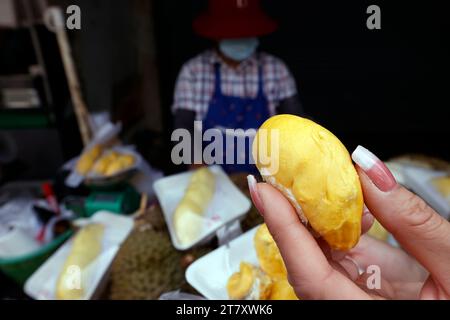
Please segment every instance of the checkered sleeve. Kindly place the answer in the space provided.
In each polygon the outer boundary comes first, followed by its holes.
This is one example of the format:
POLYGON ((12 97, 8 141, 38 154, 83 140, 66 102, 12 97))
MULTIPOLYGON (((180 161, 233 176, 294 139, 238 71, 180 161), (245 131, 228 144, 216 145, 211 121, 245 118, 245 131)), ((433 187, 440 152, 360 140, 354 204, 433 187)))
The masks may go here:
POLYGON ((277 100, 280 102, 297 94, 297 87, 296 82, 294 78, 285 63, 279 59, 275 59, 275 71, 277 80, 278 88, 277 92, 278 94, 277 100))
POLYGON ((192 69, 191 63, 186 63, 182 68, 178 76, 175 87, 174 97, 174 101, 172 107, 172 112, 174 113, 180 109, 193 111, 197 112, 198 106, 196 106, 195 93, 195 75, 192 69))

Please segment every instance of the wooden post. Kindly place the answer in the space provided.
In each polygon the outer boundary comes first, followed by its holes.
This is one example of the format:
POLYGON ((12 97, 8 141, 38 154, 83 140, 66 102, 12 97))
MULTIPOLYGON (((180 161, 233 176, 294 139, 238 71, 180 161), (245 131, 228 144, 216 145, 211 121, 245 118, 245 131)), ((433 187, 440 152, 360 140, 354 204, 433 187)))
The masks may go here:
POLYGON ((68 83, 73 105, 84 146, 85 146, 91 141, 92 135, 92 130, 90 124, 89 115, 86 104, 82 96, 81 90, 77 73, 71 53, 71 47, 67 37, 65 21, 63 11, 58 7, 51 7, 45 11, 44 20, 48 29, 56 33, 58 43, 68 83))

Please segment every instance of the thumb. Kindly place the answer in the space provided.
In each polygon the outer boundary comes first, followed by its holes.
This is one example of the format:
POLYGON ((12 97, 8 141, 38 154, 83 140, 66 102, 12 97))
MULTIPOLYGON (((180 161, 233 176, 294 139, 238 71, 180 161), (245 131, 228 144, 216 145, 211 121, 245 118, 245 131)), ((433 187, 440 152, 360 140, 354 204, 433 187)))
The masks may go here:
POLYGON ((447 269, 450 264, 450 223, 438 214, 420 198, 399 185, 385 164, 368 150, 360 146, 355 151, 352 156, 358 167, 357 169, 360 177, 366 205, 375 217, 396 239, 402 246, 406 250, 413 256, 450 292, 450 276, 447 269))

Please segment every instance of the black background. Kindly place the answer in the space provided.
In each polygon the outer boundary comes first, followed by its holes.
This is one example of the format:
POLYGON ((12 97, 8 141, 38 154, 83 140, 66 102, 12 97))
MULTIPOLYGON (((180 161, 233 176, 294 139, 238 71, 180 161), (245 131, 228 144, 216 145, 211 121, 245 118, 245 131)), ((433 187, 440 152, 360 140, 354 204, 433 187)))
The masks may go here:
MULTIPOLYGON (((263 2, 264 10, 279 22, 280 27, 277 32, 262 39, 261 49, 282 58, 287 64, 296 79, 303 105, 309 116, 335 133, 350 150, 360 144, 364 145, 384 159, 405 153, 423 153, 450 159, 449 139, 450 135, 449 60, 449 13, 444 5, 444 1, 315 1, 273 0, 263 2), (367 7, 372 4, 380 5, 382 30, 370 30, 366 27, 367 7)), ((174 84, 182 64, 211 45, 209 41, 196 36, 191 29, 192 20, 206 7, 206 1, 194 0, 189 1, 165 0, 156 2, 156 21, 164 117, 166 126, 170 126, 171 121, 170 106, 172 102, 174 84)))

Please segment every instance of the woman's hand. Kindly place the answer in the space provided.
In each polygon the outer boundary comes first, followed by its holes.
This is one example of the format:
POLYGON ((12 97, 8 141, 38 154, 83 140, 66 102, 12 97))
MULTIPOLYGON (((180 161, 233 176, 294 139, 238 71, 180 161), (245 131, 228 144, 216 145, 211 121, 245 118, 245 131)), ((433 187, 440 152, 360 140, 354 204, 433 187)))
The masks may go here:
MULTIPOLYGON (((274 188, 267 184, 250 185, 253 201, 263 216, 268 227, 282 254, 289 276, 289 280, 300 299, 450 299, 450 223, 445 220, 419 198, 397 184, 391 173, 381 161, 366 149, 358 147, 353 156, 360 177, 366 205, 375 218, 393 235, 407 253, 364 235, 357 246, 345 254, 337 254, 331 251, 322 239, 316 240, 300 221, 294 209, 282 194, 274 188), (379 288, 372 288, 368 283, 374 274, 366 272, 374 265, 380 272, 381 279, 379 288)), ((370 226, 371 215, 366 213, 363 217, 363 230, 370 226)))

